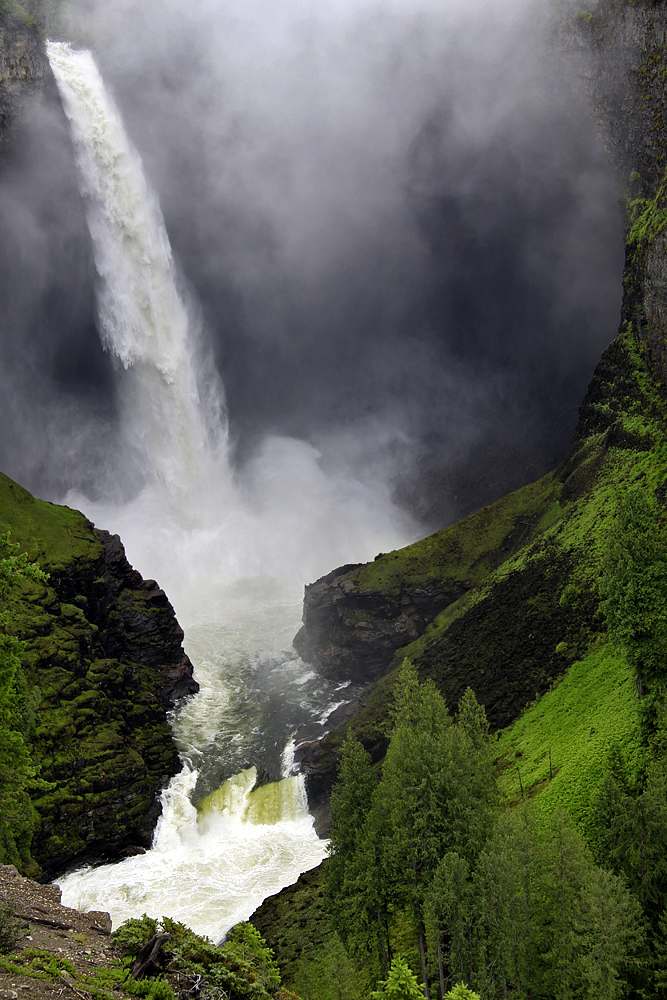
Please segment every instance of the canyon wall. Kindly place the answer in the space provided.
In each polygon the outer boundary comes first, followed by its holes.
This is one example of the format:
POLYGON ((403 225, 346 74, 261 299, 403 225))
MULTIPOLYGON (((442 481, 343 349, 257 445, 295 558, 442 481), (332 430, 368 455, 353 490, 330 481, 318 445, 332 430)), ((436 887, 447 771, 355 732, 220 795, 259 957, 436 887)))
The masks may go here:
POLYGON ((24 583, 18 604, 12 607, 12 630, 25 644, 23 663, 24 737, 38 771, 31 798, 40 820, 32 840, 31 856, 49 877, 79 861, 95 860, 149 847, 160 808, 159 793, 180 766, 166 716, 179 700, 197 690, 191 664, 182 647, 183 634, 167 598, 155 581, 145 580, 128 563, 119 537, 97 529, 79 512, 38 500, 0 473, 0 532, 11 530, 11 539, 49 574, 48 583, 24 583))
POLYGON ((51 83, 51 74, 37 24, 14 22, 7 24, 0 23, 0 154, 8 149, 15 139, 16 128, 22 112, 31 99, 51 83))
POLYGON ((607 529, 621 494, 639 485, 651 492, 658 510, 664 510, 667 492, 665 384, 667 380, 667 189, 665 178, 667 139, 667 6, 603 2, 588 10, 572 4, 555 8, 552 23, 555 56, 562 60, 581 97, 587 101, 613 168, 626 232, 626 260, 620 330, 598 363, 583 404, 572 444, 560 466, 547 476, 427 539, 362 566, 344 567, 306 588, 303 627, 294 641, 302 656, 328 676, 367 683, 356 713, 322 740, 296 749, 321 830, 327 830, 327 804, 343 739, 351 727, 378 762, 387 747, 387 718, 395 669, 406 656, 441 689, 453 712, 468 685, 484 705, 493 729, 504 728, 563 675, 569 665, 606 638, 598 582, 607 529))

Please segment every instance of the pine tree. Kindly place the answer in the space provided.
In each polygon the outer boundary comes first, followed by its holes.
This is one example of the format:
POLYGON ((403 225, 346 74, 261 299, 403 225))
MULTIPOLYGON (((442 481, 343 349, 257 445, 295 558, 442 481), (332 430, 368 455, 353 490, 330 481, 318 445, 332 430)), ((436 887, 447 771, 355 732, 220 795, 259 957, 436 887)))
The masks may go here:
POLYGON ((461 982, 445 995, 444 1000, 480 1000, 479 994, 472 991, 461 982))
POLYGON ((579 962, 585 984, 587 1000, 615 1000, 626 992, 627 984, 621 975, 626 964, 636 961, 646 937, 641 906, 625 885, 623 880, 605 869, 593 867, 589 872, 579 906, 578 938, 579 962))
POLYGON ((521 994, 538 989, 544 977, 541 950, 547 919, 544 902, 548 892, 548 874, 547 853, 543 835, 538 828, 536 817, 530 809, 505 813, 500 819, 488 844, 479 857, 474 875, 474 895, 477 913, 475 919, 480 958, 476 980, 483 992, 499 993, 505 997, 514 990, 521 994))
POLYGON ((426 933, 431 967, 437 971, 441 996, 444 996, 447 979, 457 982, 466 978, 471 979, 474 959, 473 948, 473 936, 474 914, 473 890, 468 863, 455 852, 448 852, 440 861, 426 897, 425 910, 426 933))
POLYGON ((450 739, 451 721, 444 700, 432 683, 419 684, 415 668, 406 660, 401 669, 396 695, 395 726, 384 763, 378 803, 388 825, 384 858, 384 871, 393 896, 394 905, 405 908, 412 915, 419 948, 425 996, 429 997, 424 918, 425 897, 440 857, 448 845, 447 802, 449 787, 450 739))
POLYGON ((424 993, 415 976, 410 969, 406 960, 400 956, 393 959, 387 980, 379 984, 379 989, 371 993, 372 1000, 423 1000, 424 993))
POLYGON ((623 649, 636 670, 639 698, 647 686, 659 684, 666 676, 667 666, 667 556, 664 543, 645 493, 638 489, 627 494, 621 502, 615 522, 609 536, 603 559, 603 577, 600 588, 605 599, 601 605, 612 640, 623 649))
POLYGON ((369 755, 354 733, 350 733, 343 745, 339 767, 339 782, 332 792, 331 801, 332 828, 329 851, 331 856, 325 871, 325 903, 331 922, 350 954, 361 956, 373 966, 377 963, 379 973, 386 974, 389 968, 390 958, 382 860, 383 823, 373 809, 377 788, 369 755))
POLYGON ((577 950, 577 922, 580 897, 589 875, 592 863, 582 839, 570 817, 559 808, 552 816, 546 835, 546 863, 548 867, 547 902, 549 916, 548 925, 548 952, 550 972, 548 979, 554 996, 567 1000, 575 995, 578 977, 577 950))

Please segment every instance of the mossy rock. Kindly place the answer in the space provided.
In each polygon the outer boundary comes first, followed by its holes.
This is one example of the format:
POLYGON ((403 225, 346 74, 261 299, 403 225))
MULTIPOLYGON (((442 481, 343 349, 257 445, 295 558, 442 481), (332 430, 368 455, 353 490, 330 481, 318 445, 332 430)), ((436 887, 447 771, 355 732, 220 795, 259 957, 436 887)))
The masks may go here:
POLYGON ((11 530, 11 538, 49 574, 48 584, 26 583, 12 613, 14 633, 26 642, 22 665, 28 702, 35 707, 35 719, 24 735, 40 774, 31 797, 41 820, 32 842, 31 855, 50 877, 79 860, 112 856, 129 845, 149 846, 159 812, 158 793, 181 764, 167 723, 167 712, 178 698, 195 690, 191 666, 181 647, 183 635, 167 599, 154 581, 145 581, 127 562, 119 539, 95 528, 80 512, 35 499, 23 488, 0 473, 0 531, 11 530))

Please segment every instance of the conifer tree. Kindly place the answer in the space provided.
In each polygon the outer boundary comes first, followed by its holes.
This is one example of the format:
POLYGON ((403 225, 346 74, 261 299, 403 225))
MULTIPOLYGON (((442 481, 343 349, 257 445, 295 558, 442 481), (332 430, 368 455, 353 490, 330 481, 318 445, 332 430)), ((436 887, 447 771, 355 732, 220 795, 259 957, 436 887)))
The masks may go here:
POLYGON ((420 686, 414 666, 407 659, 401 668, 396 693, 395 726, 384 763, 382 779, 378 794, 378 803, 388 827, 384 857, 384 870, 395 905, 405 907, 412 915, 419 947, 424 991, 429 997, 424 920, 425 896, 440 858, 448 843, 447 812, 451 720, 444 700, 432 682, 420 686))
POLYGON ((477 976, 479 987, 495 996, 496 989, 502 996, 515 989, 520 994, 540 986, 543 970, 540 951, 546 920, 544 901, 547 893, 548 866, 544 841, 537 825, 537 819, 531 810, 525 809, 506 813, 501 817, 487 846, 480 854, 474 875, 474 895, 477 911, 475 920, 479 944, 480 962, 477 976))
POLYGON ((467 987, 461 982, 445 995, 444 1000, 480 1000, 479 994, 476 993, 467 987))
POLYGON ((387 974, 390 962, 390 953, 386 923, 386 904, 382 866, 382 851, 383 823, 373 809, 377 786, 369 755, 354 733, 350 733, 343 745, 339 767, 339 782, 332 791, 331 802, 332 825, 329 852, 331 856, 325 871, 325 902, 332 924, 349 952, 363 957, 373 965, 376 960, 381 974, 387 974))
POLYGON ((628 986, 621 974, 626 964, 637 962, 645 939, 644 919, 639 902, 628 890, 621 878, 602 868, 592 867, 588 874, 584 891, 581 896, 577 947, 587 1000, 615 1000, 626 992, 628 986))
POLYGON ((472 885, 468 863, 455 852, 449 852, 440 860, 427 895, 425 908, 427 941, 431 968, 437 969, 441 997, 445 994, 446 980, 472 980, 474 959, 473 944, 474 908, 472 885))
POLYGON ((603 559, 603 576, 600 589, 605 599, 601 605, 612 640, 623 649, 636 671, 639 697, 643 696, 646 686, 659 684, 667 675, 667 551, 650 505, 643 491, 638 489, 628 493, 623 499, 608 539, 603 559))
POLYGON ((399 956, 393 960, 387 979, 379 984, 379 989, 371 993, 372 1000, 423 1000, 424 994, 414 974, 410 969, 406 960, 399 956))
POLYGON ((548 953, 550 973, 547 979, 554 996, 567 1000, 575 995, 578 978, 577 949, 577 921, 581 895, 589 875, 591 862, 582 839, 570 817, 561 809, 557 809, 551 818, 546 834, 546 863, 548 868, 547 891, 548 923, 548 953))

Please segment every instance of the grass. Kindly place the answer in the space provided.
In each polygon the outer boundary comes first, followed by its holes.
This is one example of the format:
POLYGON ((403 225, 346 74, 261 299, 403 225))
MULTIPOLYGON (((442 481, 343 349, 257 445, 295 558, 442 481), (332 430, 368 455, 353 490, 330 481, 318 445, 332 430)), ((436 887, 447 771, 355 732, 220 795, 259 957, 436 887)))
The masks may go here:
POLYGON ((497 744, 501 794, 506 803, 514 804, 525 798, 537 798, 541 813, 550 816, 559 805, 565 808, 586 833, 591 794, 602 777, 611 747, 615 744, 620 747, 626 760, 631 763, 641 755, 639 709, 634 673, 623 657, 609 643, 605 643, 571 666, 561 681, 538 701, 530 706, 512 726, 500 733, 497 744))
POLYGON ((553 473, 511 494, 455 524, 409 546, 385 555, 350 574, 359 590, 372 589, 395 597, 406 586, 422 586, 449 580, 456 583, 469 582, 472 587, 480 585, 491 571, 525 543, 531 529, 549 513, 555 488, 553 473))
POLYGON ((0 970, 29 978, 48 981, 65 987, 65 982, 73 992, 80 996, 91 996, 99 1000, 117 1000, 119 994, 145 997, 149 1000, 174 1000, 173 990, 162 980, 135 981, 130 978, 126 965, 115 958, 108 966, 85 973, 79 972, 71 962, 50 952, 32 948, 26 948, 17 954, 9 956, 0 956, 0 970))
POLYGON ((0 472, 0 533, 10 529, 12 541, 19 542, 23 551, 27 552, 29 559, 44 565, 48 559, 48 572, 56 572, 69 566, 74 560, 93 560, 102 556, 102 546, 94 533, 92 524, 78 511, 34 498, 29 492, 0 472))

